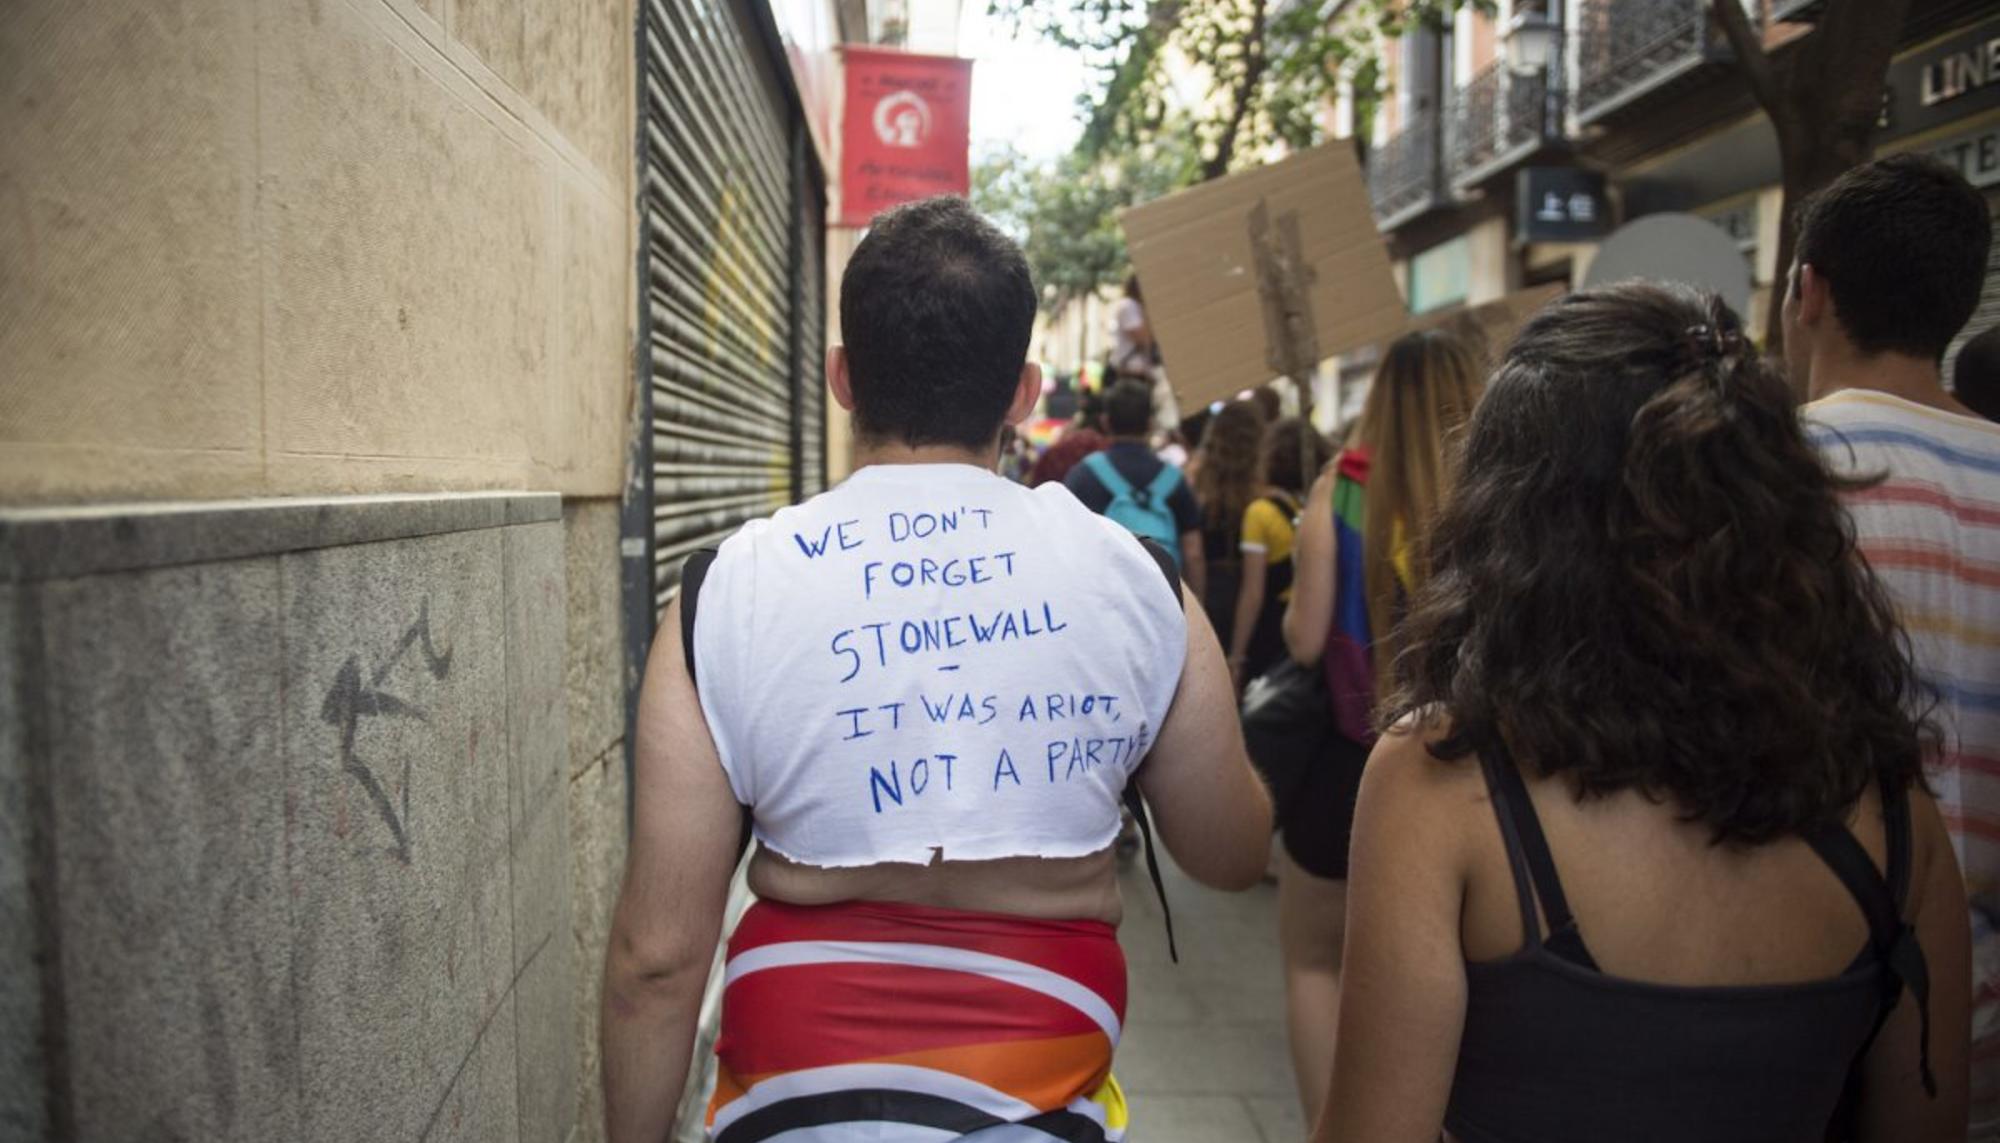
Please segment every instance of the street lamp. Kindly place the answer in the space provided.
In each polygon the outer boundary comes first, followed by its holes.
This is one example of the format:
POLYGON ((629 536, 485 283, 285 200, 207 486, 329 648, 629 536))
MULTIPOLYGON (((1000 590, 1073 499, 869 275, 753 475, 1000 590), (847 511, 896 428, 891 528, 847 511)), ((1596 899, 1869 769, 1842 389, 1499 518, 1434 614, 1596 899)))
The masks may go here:
POLYGON ((1510 21, 1505 33, 1505 43, 1508 65, 1516 74, 1528 75, 1541 72, 1548 68, 1561 49, 1562 26, 1541 11, 1523 10, 1516 13, 1510 21))

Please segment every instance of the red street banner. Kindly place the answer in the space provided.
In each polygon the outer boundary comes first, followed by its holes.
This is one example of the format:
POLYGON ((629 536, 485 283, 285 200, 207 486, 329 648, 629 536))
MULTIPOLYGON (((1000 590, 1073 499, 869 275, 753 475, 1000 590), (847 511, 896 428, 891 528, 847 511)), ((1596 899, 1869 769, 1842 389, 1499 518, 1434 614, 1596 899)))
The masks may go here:
POLYGON ((970 59, 909 54, 898 51, 847 47, 843 49, 846 75, 841 169, 839 226, 866 227, 878 213, 902 203, 939 194, 966 194, 968 190, 970 59))

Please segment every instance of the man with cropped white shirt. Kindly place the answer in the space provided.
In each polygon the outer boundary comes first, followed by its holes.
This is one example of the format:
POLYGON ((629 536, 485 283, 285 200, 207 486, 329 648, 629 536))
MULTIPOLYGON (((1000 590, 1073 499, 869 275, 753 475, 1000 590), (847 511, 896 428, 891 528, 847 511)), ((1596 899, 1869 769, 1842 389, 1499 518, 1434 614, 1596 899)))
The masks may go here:
POLYGON ((741 529, 690 582, 663 622, 640 698, 632 844, 607 956, 603 1025, 607 1109, 613 1141, 663 1138, 688 1065, 697 1013, 745 820, 759 843, 748 872, 759 899, 730 937, 710 1136, 720 1141, 824 1138, 923 1139, 1016 1127, 1058 1138, 1123 1138, 1126 1105, 1109 1067, 1124 1015, 1124 966, 1114 934, 1121 912, 1113 848, 1128 783, 1143 789, 1167 848, 1192 877, 1225 888, 1255 884, 1265 863, 1271 808, 1245 757, 1224 658, 1199 608, 1161 568, 1172 562, 1053 485, 1031 491, 994 474, 1002 428, 1030 414, 1041 391, 1039 368, 1025 361, 1037 300, 1019 249, 957 199, 931 199, 884 214, 857 248, 842 280, 842 344, 828 354, 832 395, 855 419, 858 471, 836 489, 741 529), (691 647, 682 646, 682 608, 694 608, 691 647))

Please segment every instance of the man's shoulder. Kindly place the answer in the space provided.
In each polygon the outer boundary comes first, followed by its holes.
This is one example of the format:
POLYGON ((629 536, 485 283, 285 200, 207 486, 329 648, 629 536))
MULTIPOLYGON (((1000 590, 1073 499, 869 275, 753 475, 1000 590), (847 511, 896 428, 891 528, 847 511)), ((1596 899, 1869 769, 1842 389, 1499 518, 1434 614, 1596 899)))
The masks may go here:
POLYGON ((1807 436, 1837 470, 1895 471, 1911 465, 1979 475, 1984 480, 2000 475, 2000 426, 1871 390, 1848 389, 1807 404, 1802 413, 1807 436))

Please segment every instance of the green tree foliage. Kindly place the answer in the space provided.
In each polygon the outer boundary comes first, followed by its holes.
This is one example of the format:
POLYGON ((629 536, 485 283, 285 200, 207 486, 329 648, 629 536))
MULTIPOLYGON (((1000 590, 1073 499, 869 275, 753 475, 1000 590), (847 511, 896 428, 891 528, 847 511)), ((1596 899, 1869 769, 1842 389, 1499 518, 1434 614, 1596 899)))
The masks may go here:
POLYGON ((971 198, 974 206, 1022 243, 1048 312, 1121 281, 1130 268, 1123 236, 1117 222, 1117 212, 1188 184, 1195 176, 1196 158, 1184 138, 1168 134, 1155 144, 1096 159, 1078 150, 1055 162, 1035 163, 1010 146, 986 155, 973 167, 971 198))
POLYGON ((1495 0, 1116 0, 989 0, 989 11, 1012 26, 1082 53, 1095 73, 1094 89, 1084 97, 1085 132, 1079 149, 1090 158, 1124 155, 1179 132, 1198 152, 1197 177, 1208 180, 1254 162, 1274 143, 1300 149, 1323 141, 1322 111, 1331 105, 1343 78, 1351 82, 1357 98, 1357 124, 1365 131, 1378 96, 1381 45, 1418 26, 1444 27, 1463 7, 1493 13, 1495 0))

